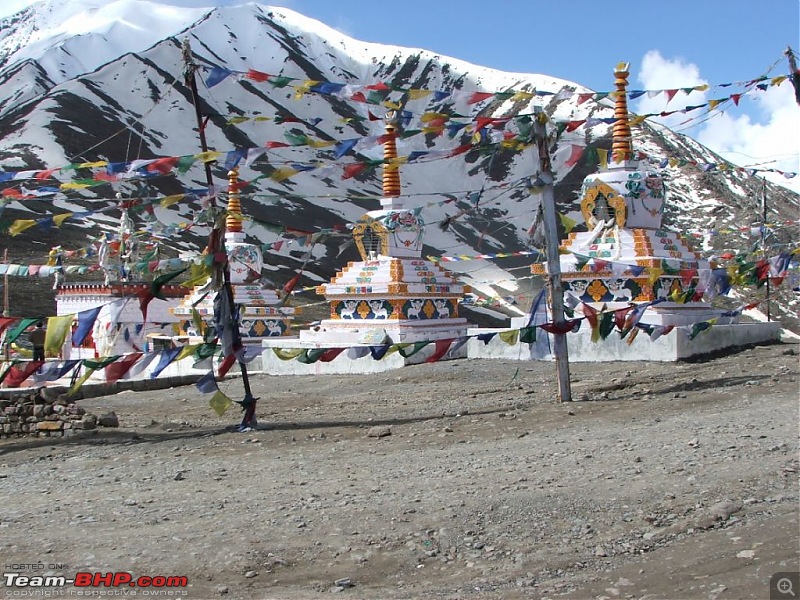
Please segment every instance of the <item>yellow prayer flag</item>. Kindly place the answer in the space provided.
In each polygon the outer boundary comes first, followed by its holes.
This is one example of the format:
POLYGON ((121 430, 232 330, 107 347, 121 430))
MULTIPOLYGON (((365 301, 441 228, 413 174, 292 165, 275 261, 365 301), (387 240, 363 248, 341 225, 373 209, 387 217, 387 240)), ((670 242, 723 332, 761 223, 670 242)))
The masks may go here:
POLYGON ((108 161, 95 161, 93 162, 88 162, 82 163, 77 166, 80 168, 89 168, 104 167, 108 165, 108 161))
POLYGON ((75 314, 69 314, 61 316, 48 317, 45 341, 45 356, 58 356, 64 344, 67 334, 70 333, 75 314))
POLYGON ((663 269, 654 267, 647 268, 648 280, 648 285, 653 286, 654 284, 663 273, 663 269))
POLYGON ((8 232, 12 237, 17 235, 22 232, 36 225, 36 221, 27 219, 18 219, 12 223, 8 230, 8 232))
POLYGON ((606 169, 608 165, 608 149, 597 148, 597 152, 599 160, 599 165, 602 170, 606 169))
POLYGON ((713 110, 723 101, 714 99, 710 99, 708 102, 708 106, 709 110, 713 110))
POLYGON ((398 351, 402 348, 404 348, 408 345, 411 345, 409 344, 404 344, 400 343, 402 344, 392 344, 387 350, 384 356, 388 356, 388 355, 398 351))
POLYGON ((173 195, 167 196, 161 200, 160 205, 165 208, 174 205, 186 196, 185 194, 177 194, 173 195))
POLYGON ((75 214, 71 212, 70 213, 66 213, 59 215, 53 217, 53 221, 57 227, 60 227, 66 219, 71 217, 75 214))
POLYGON ((216 160, 224 153, 216 151, 207 151, 196 154, 192 155, 194 159, 203 161, 204 162, 211 162, 216 160))
POLYGON ((312 80, 307 80, 302 84, 293 86, 295 90, 294 99, 301 99, 305 94, 309 92, 311 87, 321 82, 312 80))
POLYGON ((331 146, 337 143, 335 140, 316 140, 309 138, 308 141, 308 146, 315 148, 322 148, 331 146))
POLYGON ((59 190, 79 190, 88 188, 91 185, 87 183, 67 182, 59 185, 59 190))
POLYGON ((188 344, 183 346, 173 361, 176 362, 194 354, 195 351, 203 344, 200 343, 196 344, 188 344))
POLYGON ((305 351, 301 348, 289 348, 285 349, 279 348, 273 348, 274 354, 281 360, 286 361, 295 359, 305 351))
POLYGON ((273 181, 279 182, 283 181, 291 177, 299 172, 295 169, 288 167, 279 167, 269 176, 273 181))
POLYGON ((212 274, 213 268, 210 264, 206 265, 203 261, 199 263, 192 263, 190 266, 190 277, 180 285, 189 288, 205 283, 212 274))
POLYGON ((565 233, 569 233, 577 226, 577 222, 569 217, 563 214, 558 214, 559 217, 563 227, 564 227, 565 233))
POLYGON ((521 91, 517 91, 509 100, 513 102, 522 101, 529 101, 534 98, 535 94, 530 92, 521 91))
POLYGON ((233 401, 219 390, 217 390, 209 401, 209 405, 219 417, 223 416, 228 409, 232 405, 233 401))
POLYGON ((228 119, 226 123, 229 124, 239 124, 247 121, 250 120, 248 117, 240 116, 236 116, 228 119))
POLYGON ((85 382, 95 371, 95 369, 87 369, 86 373, 78 379, 68 391, 66 396, 70 396, 74 395, 85 382))
POLYGON ((508 345, 512 346, 516 344, 518 340, 519 334, 519 330, 513 330, 509 331, 499 332, 498 336, 502 341, 508 345))
POLYGON ((409 98, 413 100, 421 99, 433 93, 431 90, 421 89, 409 89, 407 93, 409 98))
POLYGON ((431 112, 424 112, 420 117, 420 122, 427 123, 435 120, 448 119, 448 115, 443 113, 431 112))

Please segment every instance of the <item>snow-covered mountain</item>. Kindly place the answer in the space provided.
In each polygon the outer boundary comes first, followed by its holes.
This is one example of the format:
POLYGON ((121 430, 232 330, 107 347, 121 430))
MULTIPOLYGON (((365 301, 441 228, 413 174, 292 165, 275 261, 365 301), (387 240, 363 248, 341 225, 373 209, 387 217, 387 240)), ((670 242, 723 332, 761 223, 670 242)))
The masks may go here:
MULTIPOLYGON (((419 90, 459 90, 458 94, 417 98, 395 92, 383 97, 403 103, 407 136, 398 142, 400 154, 426 156, 400 168, 406 205, 423 209, 427 255, 470 255, 527 250, 527 231, 538 207, 527 186, 537 173, 536 151, 507 148, 497 142, 524 134, 525 119, 485 129, 486 141, 452 157, 441 157, 473 139, 473 130, 455 127, 448 134, 414 133, 431 123, 420 122, 424 112, 492 118, 531 114, 540 105, 554 123, 614 116, 610 102, 579 102, 582 85, 544 75, 501 72, 425 51, 358 41, 291 10, 252 3, 233 7, 180 9, 145 0, 46 0, 0 22, 0 169, 7 171, 48 169, 104 161, 113 163, 196 154, 200 151, 195 110, 183 78, 182 42, 189 39, 198 70, 200 104, 209 148, 221 152, 267 148, 255 161, 241 163, 244 210, 254 218, 245 228, 253 240, 265 245, 281 239, 280 228, 344 231, 366 211, 379 208, 381 170, 367 169, 347 178, 346 165, 382 157, 376 137, 383 133, 384 105, 353 101, 350 91, 376 83, 419 90), (330 82, 352 86, 339 93, 304 93, 303 82, 330 82), (538 91, 534 98, 498 96, 472 104, 471 92, 538 91), (294 79, 289 85, 240 75, 252 70, 294 79), (205 85, 208 75, 233 71, 217 85, 205 85), (353 140, 359 143, 339 158, 337 143, 353 140), (285 179, 275 174, 295 172, 285 179)), ((715 250, 748 248, 754 241, 742 226, 760 221, 761 181, 737 170, 705 172, 693 164, 722 162, 695 140, 644 124, 633 132, 635 148, 657 162, 673 157, 685 166, 668 169, 671 202, 665 216, 666 227, 682 231, 735 231, 712 239, 715 250)), ((205 189, 205 171, 199 162, 184 173, 132 179, 9 204, 3 219, 96 209, 113 201, 115 195, 151 198, 205 189)), ((583 177, 598 167, 585 159, 572 163, 574 145, 610 148, 610 126, 602 122, 562 132, 551 148, 560 211, 578 218, 577 194, 583 177)), ((303 264, 306 284, 326 281, 355 251, 333 236, 313 249, 313 262, 301 263, 306 247, 280 243, 265 260, 279 284, 303 264)), ((528 282, 529 256, 492 261, 478 260, 448 263, 483 295, 516 295, 528 282)), ((163 232, 176 249, 198 248, 207 230, 200 227, 178 234, 173 225, 192 220, 203 204, 195 197, 166 208, 155 204, 146 227, 163 232)), ((797 217, 798 195, 769 184, 771 216, 780 221, 797 217)), ((83 167, 53 173, 62 182, 91 177, 103 169, 83 167)), ((226 189, 225 154, 212 168, 217 189, 226 189)), ((95 213, 88 222, 110 227, 119 214, 95 213)), ((27 192, 54 184, 53 179, 25 182, 27 192)), ((18 236, 43 236, 30 230, 18 236)), ((3 189, 20 182, 0 182, 3 189)))

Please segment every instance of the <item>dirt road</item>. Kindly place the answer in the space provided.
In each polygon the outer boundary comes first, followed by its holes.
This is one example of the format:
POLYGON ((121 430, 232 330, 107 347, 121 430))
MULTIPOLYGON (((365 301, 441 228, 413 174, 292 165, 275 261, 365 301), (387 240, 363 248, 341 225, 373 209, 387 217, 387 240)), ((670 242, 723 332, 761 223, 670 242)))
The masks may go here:
MULTIPOLYGON (((195 386, 86 399, 79 403, 94 414, 115 410, 122 426, 64 439, 19 439, 0 441, 0 557, 6 567, 43 563, 48 574, 126 570, 136 576, 187 576, 188 588, 61 589, 65 594, 111 592, 206 599, 327 598, 643 598, 769 598, 769 577, 779 571, 800 571, 798 508, 798 424, 800 416, 797 345, 778 345, 747 350, 707 362, 670 364, 620 363, 571 365, 574 403, 556 404, 553 363, 461 360, 409 367, 387 374, 363 376, 277 377, 254 375, 252 385, 259 400, 259 429, 237 434, 238 411, 217 418, 195 386)), ((234 378, 220 384, 228 396, 241 397, 241 382, 234 378)), ((3 588, 2 596, 20 597, 20 588, 3 588)))

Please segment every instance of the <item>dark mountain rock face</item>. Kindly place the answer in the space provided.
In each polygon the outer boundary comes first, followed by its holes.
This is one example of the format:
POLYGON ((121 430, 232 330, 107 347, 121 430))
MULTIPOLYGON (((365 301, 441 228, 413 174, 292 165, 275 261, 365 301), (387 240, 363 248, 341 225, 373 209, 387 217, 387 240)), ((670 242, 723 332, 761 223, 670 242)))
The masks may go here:
MULTIPOLYGON (((126 47, 123 32, 99 31, 74 39, 61 36, 34 57, 21 54, 48 10, 61 10, 57 1, 25 10, 4 22, 0 39, 0 168, 6 171, 65 167, 48 180, 0 183, 0 189, 23 186, 30 190, 95 177, 100 168, 76 166, 97 161, 119 162, 199 154, 198 127, 189 89, 184 85, 181 45, 187 37, 198 66, 199 100, 209 148, 221 152, 269 147, 259 159, 240 164, 243 209, 252 219, 245 228, 251 242, 266 244, 282 239, 281 229, 343 232, 366 211, 379 208, 381 171, 371 167, 345 179, 344 165, 381 158, 380 146, 361 142, 341 158, 326 143, 380 136, 386 107, 329 94, 303 93, 296 88, 306 82, 328 81, 360 86, 382 82, 394 89, 545 92, 531 101, 500 97, 472 105, 458 95, 417 99, 395 92, 382 95, 410 113, 399 153, 451 150, 472 141, 473 131, 458 129, 453 136, 413 132, 425 126, 419 118, 427 111, 476 118, 530 115, 539 104, 553 122, 613 116, 610 103, 579 103, 576 96, 557 92, 587 90, 578 84, 542 75, 519 77, 421 51, 359 42, 289 11, 256 5, 213 9, 176 26, 174 32, 143 50, 92 55, 93 48, 126 47), (242 74, 250 69, 294 79, 287 87, 234 74, 215 86, 205 86, 205 77, 217 66, 242 74), (289 167, 300 172, 283 180, 275 175, 289 167), (317 147, 294 143, 309 138, 317 147)), ((426 224, 425 251, 430 256, 527 251, 527 233, 539 201, 527 191, 526 178, 536 177, 535 149, 505 149, 493 139, 456 156, 401 166, 401 178, 408 207, 420 207, 426 224)), ((689 234, 711 229, 724 232, 711 239, 715 253, 750 248, 755 241, 746 226, 759 223, 764 189, 769 199, 769 219, 780 223, 798 216, 798 195, 738 170, 704 172, 696 164, 723 161, 693 139, 645 124, 634 130, 634 147, 656 163, 673 157, 685 165, 667 170, 670 199, 664 217, 665 228, 689 234)), ((115 197, 156 199, 168 195, 192 192, 177 204, 134 214, 142 228, 162 236, 162 244, 175 251, 201 248, 208 230, 203 222, 177 234, 173 225, 193 220, 205 208, 201 197, 206 183, 202 162, 167 175, 130 178, 44 198, 10 202, 1 216, 4 229, 15 219, 91 210, 86 219, 66 221, 62 229, 30 229, 6 241, 12 262, 42 263, 51 245, 88 245, 101 230, 113 228, 119 212, 98 210, 116 202, 115 197)), ((555 192, 559 211, 580 221, 578 192, 583 178, 598 168, 589 159, 567 164, 573 144, 610 149, 610 125, 598 124, 554 137, 551 148, 557 178, 555 192)), ((306 285, 325 281, 357 253, 344 235, 324 239, 313 248, 313 260, 303 261, 307 248, 286 243, 265 257, 270 278, 281 285, 303 266, 306 285)), ((483 295, 517 295, 531 289, 526 256, 495 261, 448 263, 483 295)), ((790 291, 773 291, 773 316, 793 314, 790 291)), ((224 153, 211 169, 223 203, 228 171, 224 153)), ((772 242, 790 243, 790 228, 776 229, 772 242)), ((517 135, 524 131, 524 121, 510 123, 503 131, 517 135)))

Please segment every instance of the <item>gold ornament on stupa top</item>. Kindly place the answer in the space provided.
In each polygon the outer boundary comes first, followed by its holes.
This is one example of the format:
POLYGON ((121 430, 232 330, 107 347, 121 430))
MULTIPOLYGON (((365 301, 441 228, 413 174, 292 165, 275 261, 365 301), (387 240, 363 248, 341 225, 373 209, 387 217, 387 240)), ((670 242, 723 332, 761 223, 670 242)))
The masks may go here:
POLYGON ((627 94, 627 81, 629 74, 629 64, 620 62, 616 67, 614 72, 616 89, 613 93, 615 97, 614 114, 616 120, 612 129, 613 140, 611 153, 613 162, 622 163, 632 159, 631 132, 628 119, 627 94))
POLYGON ((234 167, 228 174, 229 185, 228 188, 228 197, 226 223, 226 231, 233 233, 242 233, 242 211, 239 192, 240 185, 238 178, 238 168, 234 167))

